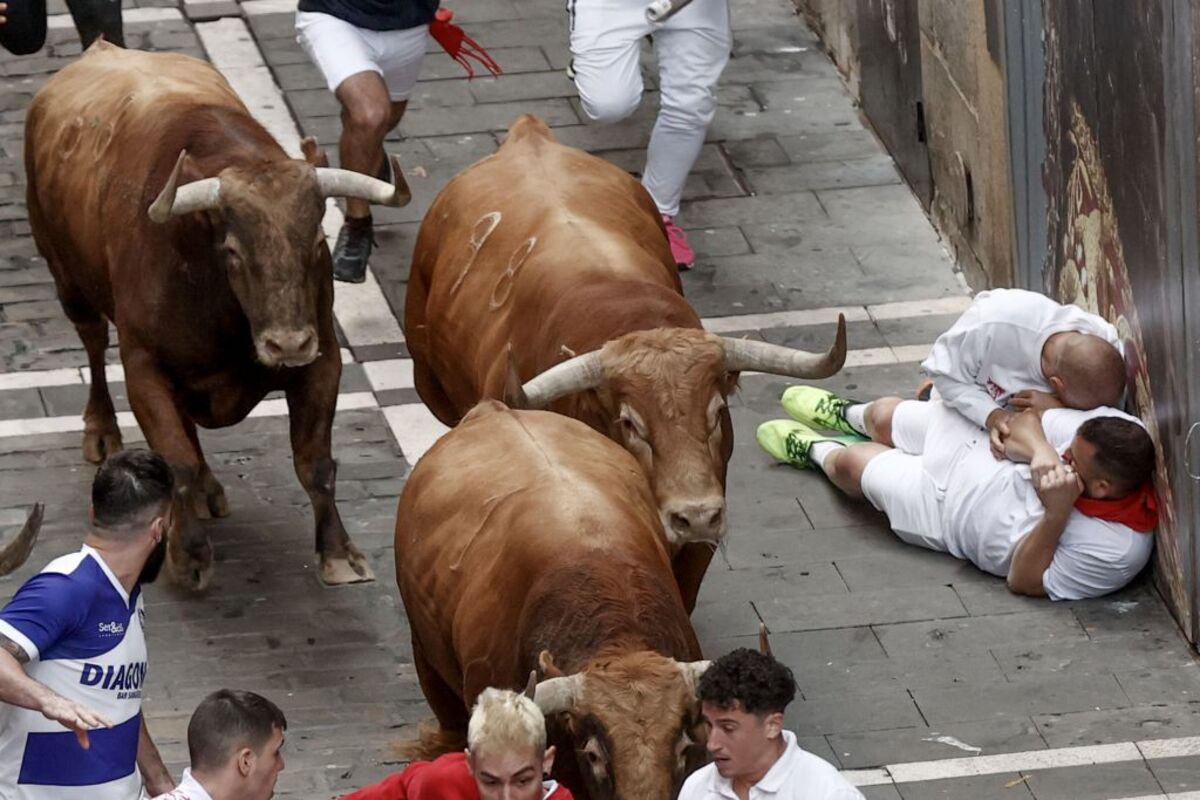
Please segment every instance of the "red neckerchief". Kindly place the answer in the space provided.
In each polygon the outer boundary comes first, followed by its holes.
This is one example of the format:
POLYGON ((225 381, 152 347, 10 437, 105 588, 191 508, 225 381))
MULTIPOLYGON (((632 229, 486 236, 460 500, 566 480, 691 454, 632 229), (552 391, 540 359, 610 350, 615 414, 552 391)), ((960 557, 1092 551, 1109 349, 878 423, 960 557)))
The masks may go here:
POLYGON ((1075 507, 1082 513, 1091 517, 1125 525, 1140 533, 1150 533, 1158 524, 1158 512, 1156 496, 1150 482, 1146 482, 1139 489, 1120 499, 1092 499, 1081 495, 1075 502, 1075 507))
POLYGON ((445 8, 439 8, 429 26, 429 33, 450 56, 466 69, 469 79, 474 77, 474 69, 468 59, 475 59, 496 77, 502 73, 501 68, 485 49, 469 36, 458 26, 451 23, 453 12, 445 8))

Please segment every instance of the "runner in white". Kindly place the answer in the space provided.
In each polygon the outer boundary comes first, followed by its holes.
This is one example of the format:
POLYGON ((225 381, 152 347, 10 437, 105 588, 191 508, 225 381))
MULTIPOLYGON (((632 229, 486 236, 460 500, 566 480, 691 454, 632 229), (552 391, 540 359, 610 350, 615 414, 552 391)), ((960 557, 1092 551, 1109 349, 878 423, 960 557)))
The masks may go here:
POLYGON ((1035 405, 1040 408, 1059 406, 1081 409, 1120 405, 1126 379, 1122 345, 1116 328, 1104 319, 1072 305, 1062 305, 1039 293, 1013 289, 1001 289, 979 293, 955 324, 935 341, 930 354, 921 366, 944 402, 981 428, 995 429, 1007 421, 1012 412, 1035 405))
POLYGON ((642 181, 663 217, 675 262, 685 269, 694 265, 695 255, 684 233, 675 222, 687 177, 697 159, 717 107, 716 86, 730 56, 732 43, 728 0, 695 0, 660 25, 647 19, 647 0, 567 0, 573 73, 584 112, 595 122, 614 123, 631 115, 641 103, 644 87, 639 60, 643 38, 651 35, 659 66, 660 110, 650 138, 642 181))
POLYGON ((150 738, 140 711, 147 670, 141 585, 154 580, 165 558, 165 537, 173 487, 173 473, 165 461, 150 451, 136 450, 114 455, 98 470, 93 486, 92 526, 80 552, 58 558, 22 586, 0 613, 0 796, 6 800, 137 800, 145 786, 151 793, 170 789, 174 784, 150 738))
POLYGON ((179 786, 154 800, 269 800, 273 795, 278 776, 285 766, 281 752, 287 726, 284 714, 274 703, 255 693, 222 689, 207 696, 193 713, 188 728, 188 744, 191 767, 185 771, 179 786))
MULTIPOLYGON (((886 407, 891 421, 889 442, 854 443, 815 431, 825 415, 788 412, 801 419, 766 422, 757 431, 760 444, 779 460, 801 467, 815 466, 849 497, 864 497, 887 515, 892 529, 903 541, 965 558, 986 572, 1007 578, 1011 591, 1059 600, 1102 596, 1123 587, 1145 566, 1151 553, 1157 514, 1150 478, 1155 466, 1155 447, 1140 421, 1110 407, 1084 411, 1067 409, 1029 410, 1013 418, 1002 444, 1008 459, 995 459, 986 432, 938 400, 924 402, 885 398, 875 403, 886 407)), ((829 396, 827 407, 839 401, 829 393, 811 387, 810 399, 819 392, 829 396)))
POLYGON ((739 800, 743 798, 786 800, 863 800, 863 795, 829 763, 799 747, 795 734, 784 729, 784 712, 797 693, 792 671, 769 655, 741 647, 715 660, 701 676, 697 692, 701 705, 701 713, 709 728, 706 746, 714 762, 694 772, 683 785, 678 800, 739 800))

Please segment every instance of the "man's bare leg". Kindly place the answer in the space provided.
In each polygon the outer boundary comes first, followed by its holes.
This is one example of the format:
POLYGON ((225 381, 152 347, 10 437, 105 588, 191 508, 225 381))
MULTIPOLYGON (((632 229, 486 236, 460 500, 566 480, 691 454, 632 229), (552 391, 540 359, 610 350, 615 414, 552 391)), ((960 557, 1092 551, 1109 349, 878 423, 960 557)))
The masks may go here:
MULTIPOLYGON (((386 162, 383 144, 388 133, 398 125, 407 106, 407 101, 392 102, 382 75, 366 70, 342 81, 335 93, 342 107, 343 130, 339 143, 340 167, 375 177, 381 173, 386 162)), ((373 233, 369 202, 359 199, 346 199, 345 222, 334 251, 334 274, 340 281, 359 282, 365 279, 365 273, 373 242, 373 233)))
POLYGON ((817 465, 836 487, 849 497, 861 500, 864 496, 862 490, 862 476, 867 464, 876 457, 893 449, 874 442, 831 447, 817 465))

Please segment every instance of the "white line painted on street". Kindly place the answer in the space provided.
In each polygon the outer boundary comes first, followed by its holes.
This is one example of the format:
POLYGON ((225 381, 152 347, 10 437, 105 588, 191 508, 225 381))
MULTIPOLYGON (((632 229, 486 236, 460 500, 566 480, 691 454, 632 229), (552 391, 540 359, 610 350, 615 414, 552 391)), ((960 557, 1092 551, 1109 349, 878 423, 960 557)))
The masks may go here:
POLYGON ((0 391, 78 384, 82 382, 79 368, 64 368, 48 370, 17 372, 0 374, 0 391))
POLYGON ((703 318, 702 323, 706 330, 715 333, 727 333, 787 327, 800 327, 836 323, 839 314, 844 315, 848 323, 875 320, 892 320, 961 313, 971 304, 971 297, 964 295, 871 305, 832 307, 703 318))
POLYGON ((1188 792, 1166 794, 1148 795, 1133 797, 1119 798, 1119 800, 1200 800, 1200 791, 1186 791, 1188 792))
POLYGON ((373 389, 379 391, 414 388, 413 363, 411 359, 388 359, 363 363, 366 376, 373 389))
POLYGON ((420 403, 383 407, 383 414, 408 463, 413 466, 449 429, 432 415, 430 411, 420 403))
MULTIPOLYGON (((293 157, 300 157, 301 133, 287 106, 283 93, 271 74, 245 21, 240 18, 225 18, 216 21, 196 24, 196 31, 210 58, 242 98, 251 112, 293 157)), ((368 270, 366 282, 359 284, 338 283, 335 288, 334 313, 351 347, 403 342, 405 337, 374 275, 368 270)), ((331 247, 342 224, 342 212, 331 198, 322 224, 331 247)))
MULTIPOLYGON (((7 420, 0 420, 0 438, 70 432, 83 432, 84 422, 81 415, 65 415, 61 416, 7 420)), ((372 392, 352 392, 338 395, 336 410, 341 411, 370 408, 378 408, 378 404, 372 392)), ((248 414, 248 418, 286 416, 288 412, 285 398, 272 398, 261 402, 248 414)), ((123 429, 135 429, 139 427, 132 412, 117 412, 117 425, 123 429)))
MULTIPOLYGON (((897 763, 874 769, 846 770, 841 773, 856 786, 870 786, 919 782, 1114 763, 1195 756, 1200 755, 1200 737, 1183 737, 1170 739, 1119 742, 1107 744, 1028 751, 919 762, 897 763)), ((1200 791, 1174 795, 1156 795, 1126 800, 1146 800, 1163 797, 1200 800, 1200 791)))

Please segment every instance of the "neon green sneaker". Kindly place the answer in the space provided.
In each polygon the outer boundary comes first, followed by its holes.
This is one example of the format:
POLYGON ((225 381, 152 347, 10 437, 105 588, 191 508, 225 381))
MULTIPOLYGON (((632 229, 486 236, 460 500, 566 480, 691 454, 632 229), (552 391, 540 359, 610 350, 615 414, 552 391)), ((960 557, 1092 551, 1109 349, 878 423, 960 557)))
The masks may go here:
POLYGON ((808 468, 813 466, 809 453, 814 443, 826 441, 842 443, 839 437, 831 437, 819 433, 803 423, 790 420, 773 420, 764 423, 757 428, 756 438, 761 447, 769 454, 779 461, 790 464, 798 468, 808 468))
POLYGON ((798 385, 787 388, 780 399, 784 409, 793 419, 820 429, 833 431, 853 437, 861 441, 866 439, 861 434, 849 425, 844 416, 846 408, 857 403, 840 397, 830 391, 814 386, 798 385))

